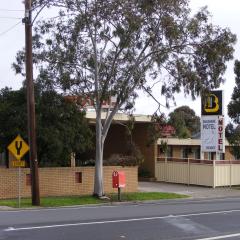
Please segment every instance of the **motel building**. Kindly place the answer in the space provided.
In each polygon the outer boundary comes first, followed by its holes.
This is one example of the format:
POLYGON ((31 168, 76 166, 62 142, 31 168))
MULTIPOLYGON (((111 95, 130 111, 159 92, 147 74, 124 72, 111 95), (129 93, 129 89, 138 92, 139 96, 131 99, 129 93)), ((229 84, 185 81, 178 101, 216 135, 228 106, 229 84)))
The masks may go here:
MULTIPOLYGON (((149 127, 153 124, 151 121, 151 116, 141 115, 135 115, 134 128, 132 132, 132 140, 139 148, 144 157, 144 161, 140 165, 138 171, 140 177, 147 177, 159 181, 187 184, 200 185, 212 187, 238 185, 240 184, 240 161, 236 159, 231 153, 231 147, 225 138, 224 129, 223 93, 220 89, 215 91, 210 91, 202 100, 201 133, 189 139, 179 139, 175 137, 171 129, 162 134, 163 138, 157 140, 149 144, 149 127)), ((129 119, 128 115, 121 113, 116 113, 105 142, 104 159, 114 158, 115 155, 124 156, 126 152, 126 127, 124 126, 129 119)), ((87 111, 86 117, 93 126, 96 116, 95 111, 87 111)), ((104 119, 104 112, 101 117, 104 119)))
MULTIPOLYGON (((141 178, 141 171, 149 178, 159 181, 186 184, 199 185, 211 187, 238 185, 240 184, 240 161, 236 159, 231 153, 231 147, 226 139, 225 141, 225 152, 220 154, 213 152, 201 152, 201 134, 197 135, 190 139, 181 139, 171 136, 171 132, 166 131, 163 138, 160 138, 155 142, 149 145, 148 142, 148 129, 151 124, 151 116, 143 115, 134 115, 135 121, 132 136, 133 140, 140 149, 144 157, 144 161, 139 167, 139 174, 141 178)), ((126 139, 125 132, 125 128, 124 124, 130 119, 126 114, 118 113, 115 116, 107 137, 105 142, 104 159, 108 159, 117 154, 120 155, 124 155, 124 151, 126 139)), ((87 112, 87 117, 90 123, 94 123, 96 117, 95 112, 87 112)), ((221 144, 223 135, 219 136, 220 142, 221 144)))

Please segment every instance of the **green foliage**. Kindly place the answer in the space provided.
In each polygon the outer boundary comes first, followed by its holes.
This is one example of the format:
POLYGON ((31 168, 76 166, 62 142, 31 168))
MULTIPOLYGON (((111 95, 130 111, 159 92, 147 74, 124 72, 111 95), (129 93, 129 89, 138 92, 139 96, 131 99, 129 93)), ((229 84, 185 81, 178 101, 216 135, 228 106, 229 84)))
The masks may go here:
POLYGON ((228 114, 233 120, 236 124, 240 124, 240 61, 236 60, 235 63, 234 71, 235 75, 235 81, 236 85, 234 88, 231 99, 230 103, 228 105, 228 114))
POLYGON ((240 159, 240 125, 236 126, 238 127, 235 126, 231 123, 229 123, 226 127, 226 137, 229 142, 231 146, 231 152, 235 157, 236 159, 240 159))
POLYGON ((23 89, 19 91, 13 91, 9 88, 5 88, 0 90, 0 152, 5 151, 8 145, 19 133, 26 141, 27 137, 27 112, 26 105, 27 107, 26 101, 27 103, 26 97, 25 90, 23 89))
POLYGON ((232 152, 234 156, 238 159, 240 159, 240 109, 240 61, 236 60, 235 63, 234 67, 235 79, 236 86, 234 88, 231 99, 230 103, 228 105, 228 114, 229 116, 237 126, 232 124, 233 123, 228 124, 226 128, 226 136, 229 142, 232 147, 232 152))
MULTIPOLYGON (((41 200, 41 207, 51 207, 70 206, 82 205, 93 204, 97 204, 104 203, 107 201, 101 200, 92 196, 64 196, 62 197, 42 197, 41 200)), ((5 200, 0 200, 0 206, 7 206, 15 208, 19 207, 18 206, 18 199, 9 199, 5 200)), ((28 207, 32 207, 32 202, 30 198, 22 198, 21 201, 21 207, 24 208, 28 207)))
MULTIPOLYGON (((236 41, 236 37, 227 29, 223 29, 208 22, 210 15, 205 7, 194 15, 190 9, 188 0, 140 0, 119 1, 111 0, 34 0, 33 7, 40 7, 44 5, 48 7, 59 9, 59 17, 55 17, 49 20, 39 21, 35 27, 34 46, 34 62, 39 64, 41 77, 61 87, 63 91, 73 90, 80 94, 94 92, 95 98, 103 101, 108 95, 117 96, 117 108, 128 102, 134 103, 138 90, 151 85, 160 79, 162 83, 161 93, 166 96, 167 102, 170 98, 174 98, 174 94, 182 90, 194 98, 206 89, 211 89, 219 86, 224 81, 223 76, 226 69, 226 64, 233 56, 233 45, 236 41), (163 71, 169 73, 168 77, 161 78, 163 71)), ((24 69, 24 54, 18 53, 14 67, 18 73, 24 69)))
POLYGON ((136 154, 134 151, 134 155, 132 154, 133 155, 125 154, 127 155, 121 154, 112 154, 108 159, 104 160, 103 164, 106 166, 139 166, 143 161, 143 156, 139 148, 137 146, 136 154))
POLYGON ((165 115, 163 114, 158 115, 158 114, 155 113, 152 117, 151 119, 151 123, 148 128, 147 146, 149 146, 153 144, 157 141, 157 139, 162 137, 162 131, 164 127, 167 124, 165 115))
POLYGON ((167 141, 161 140, 160 146, 162 150, 162 151, 165 155, 166 156, 167 156, 168 148, 168 146, 167 141))
POLYGON ((196 133, 200 131, 200 118, 195 114, 194 110, 193 110, 187 106, 182 106, 178 108, 177 108, 172 112, 169 115, 169 124, 173 126, 176 130, 176 136, 178 136, 180 138, 191 138, 192 134, 196 133))
MULTIPOLYGON (((38 159, 41 166, 69 166, 70 160, 70 154, 73 152, 82 152, 88 149, 92 146, 91 138, 92 134, 84 117, 84 112, 79 111, 75 105, 65 101, 63 97, 54 91, 42 91, 41 87, 38 84, 35 89, 36 106, 37 145, 38 159)), ((25 88, 15 91, 6 88, 1 90, 0 95, 1 100, 0 103, 0 144, 1 150, 4 150, 17 134, 19 134, 25 139, 27 139, 27 121, 26 98, 26 92, 25 88)))

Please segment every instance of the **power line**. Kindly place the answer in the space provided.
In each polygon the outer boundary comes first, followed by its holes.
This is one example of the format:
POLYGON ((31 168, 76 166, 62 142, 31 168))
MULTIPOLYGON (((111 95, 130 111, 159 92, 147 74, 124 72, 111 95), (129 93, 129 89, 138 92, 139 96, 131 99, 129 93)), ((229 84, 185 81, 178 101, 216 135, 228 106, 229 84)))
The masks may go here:
POLYGON ((19 17, 12 17, 0 16, 0 19, 23 19, 19 17))
POLYGON ((0 11, 11 12, 23 12, 25 10, 21 10, 7 9, 0 9, 0 11))
POLYGON ((15 24, 6 30, 0 33, 0 36, 2 36, 10 31, 14 28, 21 23, 23 22, 21 21, 19 21, 19 22, 15 24))

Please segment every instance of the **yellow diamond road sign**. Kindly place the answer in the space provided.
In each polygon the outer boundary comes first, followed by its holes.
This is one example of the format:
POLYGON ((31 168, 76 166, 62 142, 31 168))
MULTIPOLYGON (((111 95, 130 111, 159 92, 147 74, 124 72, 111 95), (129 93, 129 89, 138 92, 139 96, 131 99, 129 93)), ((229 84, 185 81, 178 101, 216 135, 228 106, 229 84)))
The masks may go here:
POLYGON ((11 143, 10 145, 9 143, 8 150, 17 158, 15 159, 19 160, 29 151, 29 147, 27 143, 22 139, 20 135, 18 135, 11 143))

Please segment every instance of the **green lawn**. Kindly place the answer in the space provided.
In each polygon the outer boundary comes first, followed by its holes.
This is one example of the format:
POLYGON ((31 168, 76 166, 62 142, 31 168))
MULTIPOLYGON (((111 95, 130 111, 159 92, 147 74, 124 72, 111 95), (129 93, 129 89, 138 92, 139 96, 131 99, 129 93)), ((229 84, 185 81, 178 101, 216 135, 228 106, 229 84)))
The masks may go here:
MULTIPOLYGON (((79 196, 57 197, 42 197, 41 200, 41 206, 44 207, 50 207, 69 206, 78 205, 97 204, 104 203, 117 202, 118 200, 118 195, 116 194, 110 194, 107 196, 111 199, 109 200, 105 199, 103 200, 96 198, 92 196, 79 196)), ((121 194, 121 200, 124 201, 137 201, 152 200, 171 199, 186 198, 189 196, 172 193, 147 192, 141 192, 137 193, 125 193, 121 194)), ((8 200, 0 200, 0 206, 17 207, 18 207, 18 200, 16 199, 10 199, 8 200)), ((26 207, 31 207, 31 199, 29 198, 25 198, 21 199, 21 207, 25 208, 26 207)))
MULTIPOLYGON (((68 196, 66 197, 42 197, 41 200, 41 206, 44 207, 50 207, 69 206, 78 205, 93 204, 97 204, 105 202, 101 200, 91 196, 68 196)), ((8 200, 0 200, 0 206, 18 207, 18 199, 10 199, 8 200)), ((31 199, 29 198, 25 198, 21 199, 21 207, 31 207, 31 199)))

